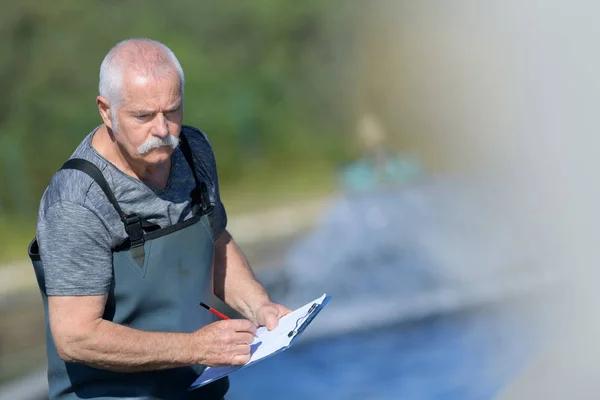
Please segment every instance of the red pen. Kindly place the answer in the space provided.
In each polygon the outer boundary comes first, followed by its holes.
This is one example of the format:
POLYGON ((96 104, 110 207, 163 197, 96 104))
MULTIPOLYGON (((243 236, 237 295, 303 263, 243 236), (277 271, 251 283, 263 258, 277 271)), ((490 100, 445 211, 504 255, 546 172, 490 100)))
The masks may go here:
POLYGON ((225 320, 231 319, 230 318, 213 308, 202 302, 200 302, 200 305, 204 308, 216 315, 225 320))

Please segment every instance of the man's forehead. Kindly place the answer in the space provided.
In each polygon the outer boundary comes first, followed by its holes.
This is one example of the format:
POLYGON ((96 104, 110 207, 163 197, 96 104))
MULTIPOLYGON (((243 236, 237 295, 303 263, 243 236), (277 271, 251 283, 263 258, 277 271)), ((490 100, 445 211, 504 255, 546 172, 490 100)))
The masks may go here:
POLYGON ((139 111, 155 112, 159 110, 167 110, 174 109, 180 106, 182 102, 180 97, 167 99, 170 101, 160 101, 160 99, 145 99, 137 100, 133 98, 126 99, 121 108, 131 111, 141 112, 139 111))
POLYGON ((178 76, 172 77, 165 76, 160 78, 138 74, 132 74, 124 81, 123 88, 123 95, 124 105, 128 108, 155 108, 158 106, 168 106, 165 104, 156 104, 159 103, 169 103, 168 105, 175 105, 181 101, 181 91, 178 76))
POLYGON ((153 75, 154 74, 148 74, 132 71, 124 74, 123 79, 123 87, 125 91, 150 90, 162 90, 173 91, 173 90, 180 91, 180 79, 178 74, 174 71, 170 71, 165 73, 153 75))

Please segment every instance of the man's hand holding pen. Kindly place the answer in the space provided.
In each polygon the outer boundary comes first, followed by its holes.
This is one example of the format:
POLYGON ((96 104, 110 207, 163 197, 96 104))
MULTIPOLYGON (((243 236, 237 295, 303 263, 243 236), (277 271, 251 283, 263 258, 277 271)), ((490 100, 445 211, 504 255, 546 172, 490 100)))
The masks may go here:
POLYGON ((256 326, 266 326, 268 330, 273 330, 278 326, 280 318, 292 311, 280 304, 269 302, 258 307, 253 317, 253 321, 242 319, 233 320, 207 304, 200 302, 201 306, 223 319, 208 325, 192 334, 193 355, 196 355, 194 363, 210 366, 237 365, 244 365, 250 360, 251 354, 250 346, 256 336, 256 326))

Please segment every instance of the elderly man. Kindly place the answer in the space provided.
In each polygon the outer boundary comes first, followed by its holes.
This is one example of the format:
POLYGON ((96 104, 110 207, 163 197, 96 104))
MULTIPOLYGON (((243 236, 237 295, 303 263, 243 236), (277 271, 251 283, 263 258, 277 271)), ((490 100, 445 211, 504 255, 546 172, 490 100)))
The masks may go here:
POLYGON ((97 104, 103 123, 85 138, 62 168, 53 177, 41 200, 36 237, 29 249, 44 302, 47 324, 48 372, 50 399, 222 399, 230 384, 225 378, 193 391, 186 390, 206 366, 241 365, 248 361, 256 326, 265 325, 272 330, 288 309, 272 302, 263 288, 256 280, 248 263, 226 228, 226 214, 220 199, 214 155, 206 136, 197 129, 182 125, 183 109, 184 73, 175 55, 163 44, 147 39, 133 39, 119 43, 108 52, 101 66, 97 104), (213 293, 248 319, 214 321, 217 317, 198 306, 200 301, 209 302, 213 293))

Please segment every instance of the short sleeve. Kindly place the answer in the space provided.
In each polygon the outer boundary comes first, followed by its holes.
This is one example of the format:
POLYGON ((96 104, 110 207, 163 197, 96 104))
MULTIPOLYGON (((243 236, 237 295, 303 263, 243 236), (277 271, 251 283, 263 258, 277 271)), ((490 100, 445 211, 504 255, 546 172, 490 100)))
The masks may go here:
POLYGON ((225 208, 219 197, 215 205, 214 212, 213 233, 216 238, 225 231, 227 224, 227 217, 225 208))
POLYGON ((225 208, 220 196, 219 184, 218 179, 216 164, 214 160, 214 154, 213 157, 213 166, 211 175, 211 179, 213 183, 214 189, 214 214, 213 231, 215 238, 225 231, 227 224, 227 216, 225 208))
POLYGON ((110 234, 102 222, 95 213, 84 207, 70 202, 60 202, 52 205, 39 217, 37 229, 37 237, 40 250, 40 255, 44 270, 47 294, 61 296, 92 295, 100 295, 108 293, 112 279, 112 256, 110 234))

